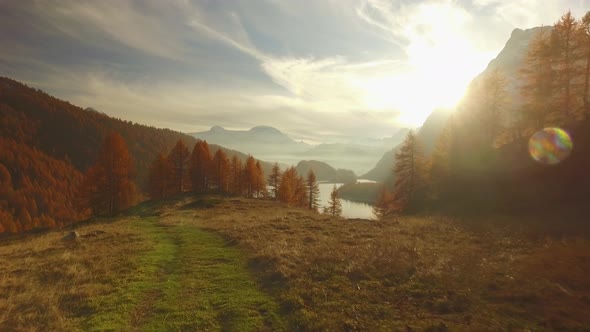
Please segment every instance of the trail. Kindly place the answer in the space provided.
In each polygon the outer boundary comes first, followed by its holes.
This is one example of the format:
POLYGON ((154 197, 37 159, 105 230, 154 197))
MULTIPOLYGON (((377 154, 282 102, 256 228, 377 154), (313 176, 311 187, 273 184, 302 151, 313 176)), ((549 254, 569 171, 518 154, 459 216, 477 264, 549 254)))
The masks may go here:
MULTIPOLYGON (((176 330, 185 331, 208 330, 241 331, 282 330, 284 326, 278 314, 278 306, 269 296, 260 290, 248 270, 247 264, 238 249, 227 245, 219 235, 200 229, 189 222, 190 213, 180 210, 178 206, 167 208, 161 212, 162 217, 144 217, 134 221, 134 227, 140 228, 145 235, 147 250, 141 254, 135 279, 122 289, 120 296, 127 296, 130 301, 124 307, 126 319, 118 326, 99 324, 90 324, 90 328, 104 328, 127 329, 137 331, 166 331, 176 330)), ((109 320, 108 314, 97 322, 103 322, 109 320)))

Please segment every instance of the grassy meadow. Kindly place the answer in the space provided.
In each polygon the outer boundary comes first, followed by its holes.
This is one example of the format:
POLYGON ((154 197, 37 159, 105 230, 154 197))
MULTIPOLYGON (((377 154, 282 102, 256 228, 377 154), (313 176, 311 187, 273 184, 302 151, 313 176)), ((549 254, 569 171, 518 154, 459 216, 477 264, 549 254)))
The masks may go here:
POLYGON ((1 240, 0 249, 0 331, 74 331, 78 330, 151 331, 297 331, 483 331, 590 330, 590 241, 583 235, 551 235, 510 226, 510 220, 504 220, 501 227, 493 222, 469 222, 439 217, 395 217, 382 221, 343 220, 287 207, 274 202, 234 198, 185 196, 160 203, 144 203, 118 218, 89 221, 75 229, 81 236, 79 241, 69 242, 60 240, 67 233, 60 231, 1 240))

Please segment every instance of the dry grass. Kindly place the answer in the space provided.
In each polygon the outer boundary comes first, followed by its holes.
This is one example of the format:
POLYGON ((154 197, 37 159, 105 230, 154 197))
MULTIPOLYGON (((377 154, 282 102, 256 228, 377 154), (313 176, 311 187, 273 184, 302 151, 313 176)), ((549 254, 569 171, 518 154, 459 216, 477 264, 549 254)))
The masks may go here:
POLYGON ((382 221, 348 221, 288 208, 274 202, 229 198, 222 200, 199 199, 170 201, 158 217, 146 215, 142 208, 116 221, 80 227, 79 231, 84 237, 79 243, 69 244, 60 241, 64 233, 57 232, 0 244, 0 330, 40 331, 125 329, 152 330, 204 329, 249 330, 264 329, 281 330, 283 326, 276 312, 276 303, 290 330, 370 331, 415 330, 437 331, 454 330, 484 331, 563 330, 590 330, 590 241, 583 237, 534 235, 508 227, 465 227, 463 223, 438 217, 399 218, 382 221), (274 300, 256 290, 251 275, 274 300))
POLYGON ((287 209, 275 203, 232 199, 215 209, 194 211, 193 219, 198 225, 220 233, 238 245, 248 255, 251 266, 267 287, 278 299, 293 328, 304 330, 403 330, 410 329, 490 331, 524 329, 573 330, 590 329, 590 318, 585 314, 590 311, 590 241, 573 237, 555 239, 550 237, 530 239, 525 233, 514 233, 514 229, 486 227, 477 230, 465 228, 451 219, 422 217, 393 219, 379 222, 339 220, 294 209, 287 209))
POLYGON ((93 314, 95 309, 89 304, 95 299, 111 292, 114 284, 121 282, 120 278, 125 277, 134 266, 133 254, 142 249, 141 235, 139 231, 130 227, 128 223, 116 222, 91 225, 84 228, 82 241, 71 243, 61 241, 64 232, 57 232, 27 238, 17 242, 13 241, 6 245, 0 245, 0 326, 2 330, 53 331, 74 329, 87 317, 93 314))

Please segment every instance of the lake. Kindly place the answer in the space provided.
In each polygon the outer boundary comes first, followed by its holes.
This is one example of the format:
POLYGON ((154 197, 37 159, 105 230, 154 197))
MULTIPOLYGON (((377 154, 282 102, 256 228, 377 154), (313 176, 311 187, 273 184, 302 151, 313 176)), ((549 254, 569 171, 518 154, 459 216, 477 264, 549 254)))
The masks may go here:
MULTIPOLYGON (((375 219, 371 205, 364 203, 355 202, 347 200, 341 199, 340 198, 342 206, 342 215, 344 218, 348 218, 375 219)), ((334 185, 338 188, 344 184, 341 183, 319 183, 320 193, 319 197, 320 211, 322 211, 324 206, 328 204, 330 197, 330 195, 334 185)))

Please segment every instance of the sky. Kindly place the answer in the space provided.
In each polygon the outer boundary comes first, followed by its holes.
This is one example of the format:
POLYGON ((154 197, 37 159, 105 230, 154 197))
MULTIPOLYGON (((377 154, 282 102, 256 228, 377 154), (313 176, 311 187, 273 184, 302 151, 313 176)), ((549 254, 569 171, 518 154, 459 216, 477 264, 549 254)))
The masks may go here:
POLYGON ((391 136, 398 127, 419 127, 433 109, 450 108, 459 101, 471 79, 481 72, 503 47, 513 29, 553 24, 568 9, 580 18, 590 7, 590 0, 485 0, 463 1, 337 0, 159 0, 129 1, 125 0, 83 1, 0 0, 0 75, 18 80, 82 107, 91 107, 112 116, 144 124, 187 132, 205 131, 216 124, 231 129, 247 129, 259 125, 274 126, 294 138, 312 143, 327 142, 353 136, 379 138, 391 136))

